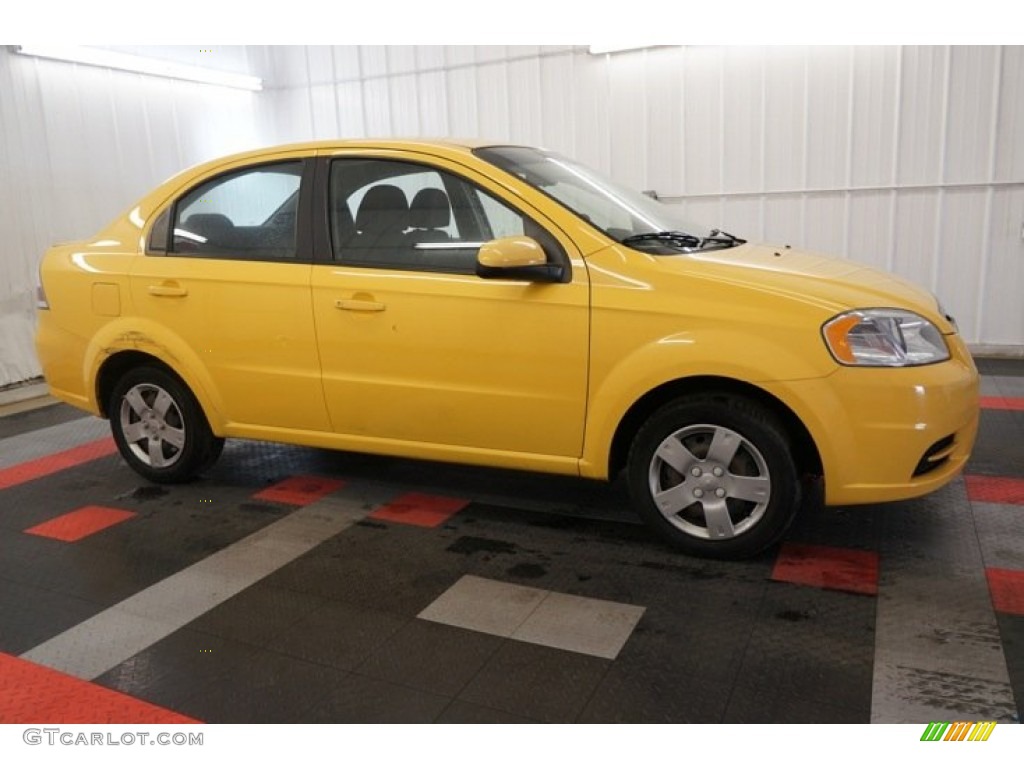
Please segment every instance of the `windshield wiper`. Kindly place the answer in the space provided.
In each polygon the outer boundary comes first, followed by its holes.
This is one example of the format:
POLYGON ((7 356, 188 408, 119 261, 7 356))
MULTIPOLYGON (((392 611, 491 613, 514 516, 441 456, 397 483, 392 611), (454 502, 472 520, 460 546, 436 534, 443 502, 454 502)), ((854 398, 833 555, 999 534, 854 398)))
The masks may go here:
POLYGON ((730 246, 741 245, 747 242, 747 241, 736 236, 718 229, 712 229, 707 237, 703 238, 700 242, 700 248, 704 248, 710 245, 719 245, 730 246))
POLYGON ((626 245, 653 241, 664 242, 684 248, 699 248, 702 244, 701 238, 695 236, 687 233, 676 231, 662 231, 637 234, 629 236, 621 240, 620 243, 626 245))

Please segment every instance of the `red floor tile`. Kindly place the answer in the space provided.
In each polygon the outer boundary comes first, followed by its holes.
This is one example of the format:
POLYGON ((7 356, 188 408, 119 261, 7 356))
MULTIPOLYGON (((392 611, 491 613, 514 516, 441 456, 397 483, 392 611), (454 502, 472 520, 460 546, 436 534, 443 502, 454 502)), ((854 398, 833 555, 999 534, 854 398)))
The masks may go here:
POLYGON ((255 494, 253 498, 263 500, 303 506, 314 502, 340 489, 345 485, 344 481, 314 476, 299 475, 288 478, 255 494))
POLYGON ((1024 571, 1004 569, 988 568, 986 572, 993 606, 996 611, 1002 613, 1024 616, 1024 571))
POLYGON ((58 723, 161 724, 184 724, 201 722, 164 708, 139 700, 127 695, 0 652, 0 723, 39 724, 58 723))
POLYGON ((115 453, 117 449, 112 438, 105 438, 89 443, 0 470, 0 490, 22 484, 95 459, 115 453))
POLYGON ((125 510, 95 506, 86 506, 35 526, 24 531, 26 533, 55 539, 67 542, 76 541, 136 516, 136 513, 125 510))
POLYGON ((993 396, 979 398, 981 407, 986 409, 1007 410, 1020 411, 1024 410, 1024 398, 1017 398, 993 396))
POLYGON ((470 503, 464 499, 435 496, 417 493, 407 493, 372 514, 369 518, 424 527, 435 527, 443 523, 470 503))
POLYGON ((773 580, 861 594, 874 595, 878 594, 878 567, 879 559, 877 553, 868 551, 803 544, 787 543, 782 546, 771 576, 773 580))
POLYGON ((1024 479, 1016 478, 980 475, 967 475, 965 479, 969 500, 1006 504, 1024 505, 1024 479))

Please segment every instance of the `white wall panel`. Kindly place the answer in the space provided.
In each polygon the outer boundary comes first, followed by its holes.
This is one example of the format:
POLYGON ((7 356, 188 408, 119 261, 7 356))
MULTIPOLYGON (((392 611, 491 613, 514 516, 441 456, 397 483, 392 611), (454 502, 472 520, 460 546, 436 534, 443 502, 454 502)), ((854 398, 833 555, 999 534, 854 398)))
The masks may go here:
MULTIPOLYGON (((360 80, 362 73, 360 55, 360 50, 358 46, 332 46, 334 74, 334 80, 340 83, 352 80, 360 80)), ((322 76, 322 72, 315 72, 315 76, 322 76)))
MULTIPOLYGON (((895 215, 891 195, 887 192, 869 191, 852 193, 849 200, 849 217, 851 223, 847 233, 848 247, 847 255, 852 259, 878 268, 899 270, 897 265, 889 263, 891 250, 892 234, 891 217, 895 215)), ((927 282, 926 275, 922 275, 919 282, 927 282)), ((924 233, 930 236, 931 228, 924 233)))
POLYGON ((543 118, 541 89, 540 60, 533 57, 509 62, 507 70, 509 101, 509 138, 514 141, 534 145, 543 144, 542 122, 543 118))
POLYGON ((1024 176, 1024 100, 1021 96, 1024 92, 1024 46, 1009 46, 1002 49, 1000 87, 997 116, 995 179, 1001 181, 1020 181, 1024 176))
POLYGON ((417 47, 415 52, 418 70, 424 70, 443 69, 445 66, 445 50, 444 46, 436 45, 422 45, 417 47))
POLYGON ((942 181, 944 153, 943 145, 947 119, 947 92, 949 49, 944 47, 906 47, 901 50, 901 65, 899 131, 897 160, 898 164, 898 182, 905 184, 933 184, 942 181))
POLYGON ((944 176, 943 181, 969 183, 990 180, 995 122, 993 112, 996 102, 1000 73, 998 65, 999 47, 957 46, 951 49, 949 99, 944 176))
POLYGON ((338 136, 340 132, 337 117, 339 111, 337 101, 339 91, 331 84, 312 86, 309 90, 309 107, 313 138, 333 138, 338 136))
POLYGON ((507 67, 505 63, 480 65, 475 69, 478 117, 477 122, 479 135, 491 140, 501 141, 510 140, 509 93, 507 67))
POLYGON ((680 181, 684 173, 684 153, 685 143, 683 109, 684 100, 682 79, 679 74, 682 70, 683 48, 670 48, 651 52, 645 59, 646 78, 644 83, 636 83, 633 87, 643 90, 646 101, 646 136, 644 142, 647 152, 646 187, 665 195, 677 195, 680 190, 680 181))
POLYGON ((337 118, 338 126, 338 136, 344 138, 358 138, 368 134, 363 103, 363 83, 356 81, 352 81, 337 84, 336 89, 338 114, 337 118))
POLYGON ((418 99, 420 123, 419 128, 421 135, 433 137, 442 137, 450 135, 448 116, 448 95, 445 71, 431 71, 417 76, 418 99))
POLYGON ((610 172, 614 178, 634 189, 643 189, 648 187, 646 175, 649 130, 647 126, 646 93, 643 87, 646 77, 646 55, 643 53, 623 58, 620 66, 608 67, 608 104, 615 104, 615 109, 609 111, 609 141, 615 149, 611 154, 610 172))
MULTIPOLYGON (((939 211, 935 193, 930 190, 901 192, 892 208, 895 221, 892 238, 893 248, 890 260, 876 262, 881 266, 912 280, 931 290, 935 290, 937 255, 940 249, 938 222, 939 211)), ((879 201, 877 215, 883 215, 881 208, 891 206, 889 195, 872 194, 879 201)), ((884 252, 887 243, 878 243, 878 249, 884 252)), ((879 233, 884 235, 887 230, 879 226, 879 233)))
MULTIPOLYGON (((685 135, 682 187, 676 186, 676 192, 684 194, 705 194, 723 191, 722 183, 723 133, 722 48, 714 47, 687 53, 682 60, 683 74, 683 116, 685 135)), ((612 65, 617 66, 615 61, 610 59, 612 65)))
POLYGON ((850 160, 852 132, 849 128, 852 108, 852 73, 851 48, 840 47, 816 50, 808 54, 806 142, 804 149, 806 160, 806 176, 804 186, 811 189, 830 189, 843 188, 848 184, 851 171, 850 160))
POLYGON ((809 249, 822 252, 835 254, 844 253, 844 221, 846 214, 846 196, 839 192, 809 196, 803 201, 804 231, 804 238, 801 245, 809 249))
POLYGON ((723 96, 720 102, 722 113, 722 189, 738 191, 764 190, 764 161, 765 87, 763 58, 758 48, 725 49, 721 84, 723 96))
POLYGON ((420 122, 419 88, 416 75, 410 74, 389 78, 388 87, 390 101, 391 133, 396 136, 414 136, 421 135, 420 122))
POLYGON ((854 73, 851 139, 852 143, 851 184, 855 187, 889 185, 894 181, 894 153, 899 129, 897 104, 899 83, 899 48, 858 47, 854 49, 853 65, 854 73))
POLYGON ((956 317, 962 333, 969 339, 977 338, 978 322, 977 302, 981 275, 985 264, 984 242, 978 235, 985 231, 987 222, 986 191, 974 189, 950 190, 943 196, 940 217, 938 252, 935 267, 935 291, 949 311, 956 317))
POLYGON ((384 78, 364 80, 363 87, 364 109, 366 128, 368 135, 389 137, 394 135, 392 130, 389 82, 384 78))
POLYGON ((387 46, 360 46, 361 77, 368 78, 386 76, 388 72, 387 46))
POLYGON ((451 69, 447 74, 448 92, 450 96, 448 103, 449 127, 452 135, 458 137, 474 137, 482 134, 478 120, 480 112, 478 108, 476 80, 476 73, 471 69, 467 68, 451 69))
POLYGON ((802 187, 804 179, 806 116, 806 98, 807 62, 803 49, 785 49, 780 53, 769 53, 765 60, 765 80, 766 92, 765 119, 763 129, 765 137, 765 187, 769 190, 796 190, 802 187))
POLYGON ((571 97, 573 90, 575 57, 570 54, 543 57, 540 61, 540 79, 539 86, 542 127, 539 142, 543 147, 563 152, 570 155, 575 155, 574 139, 577 116, 571 97))
POLYGON ((977 311, 979 315, 976 337, 992 344, 1019 344, 1024 330, 1024 238, 1024 186, 999 189, 993 193, 990 210, 987 270, 979 291, 977 311))

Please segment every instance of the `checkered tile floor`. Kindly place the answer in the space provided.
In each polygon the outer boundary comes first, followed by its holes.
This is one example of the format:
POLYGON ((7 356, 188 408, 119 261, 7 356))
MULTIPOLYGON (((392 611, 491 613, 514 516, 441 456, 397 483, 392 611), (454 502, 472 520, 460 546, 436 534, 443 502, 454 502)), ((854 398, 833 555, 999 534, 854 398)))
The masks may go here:
POLYGON ((722 563, 687 559, 656 542, 629 512, 622 486, 235 441, 204 481, 166 488, 144 483, 117 458, 105 424, 62 406, 0 418, 0 722, 921 722, 970 719, 1018 722, 1024 687, 1024 364, 1000 363, 985 369, 979 445, 964 478, 923 500, 861 508, 820 508, 812 498, 783 545, 750 562, 722 563))

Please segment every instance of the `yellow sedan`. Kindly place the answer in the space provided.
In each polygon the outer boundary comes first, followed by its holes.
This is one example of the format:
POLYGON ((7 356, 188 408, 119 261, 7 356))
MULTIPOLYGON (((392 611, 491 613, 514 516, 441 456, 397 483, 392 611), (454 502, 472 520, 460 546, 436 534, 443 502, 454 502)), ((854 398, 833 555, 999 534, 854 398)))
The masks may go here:
POLYGON ((337 141, 291 145, 240 154, 195 167, 164 183, 91 240, 51 247, 42 262, 37 349, 53 395, 108 420, 122 454, 131 468, 154 482, 181 482, 196 476, 218 458, 225 438, 244 438, 607 479, 626 471, 637 512, 663 537, 690 554, 743 558, 759 552, 782 537, 800 503, 802 476, 821 475, 827 504, 882 502, 927 494, 955 478, 971 452, 978 420, 977 372, 954 324, 929 293, 888 274, 783 246, 761 245, 680 217, 679 210, 617 185, 568 158, 530 147, 408 141, 337 141))

